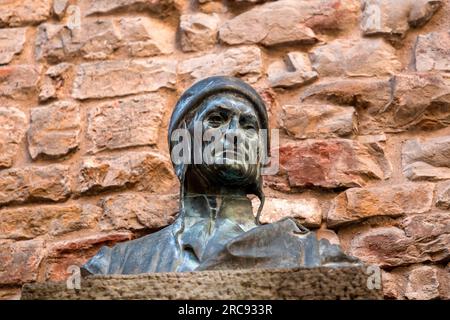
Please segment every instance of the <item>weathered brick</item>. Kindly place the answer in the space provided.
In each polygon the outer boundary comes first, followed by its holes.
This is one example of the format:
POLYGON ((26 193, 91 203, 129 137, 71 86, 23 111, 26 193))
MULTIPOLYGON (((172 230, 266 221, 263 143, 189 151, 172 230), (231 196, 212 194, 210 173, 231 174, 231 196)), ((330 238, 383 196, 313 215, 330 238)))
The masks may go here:
POLYGON ((403 37, 411 27, 418 27, 427 23, 434 14, 442 5, 442 1, 438 0, 362 0, 362 15, 361 26, 362 30, 365 35, 371 35, 398 36, 403 37))
POLYGON ((72 204, 70 205, 42 205, 30 207, 16 208, 6 208, 0 210, 0 239, 14 239, 18 240, 29 239, 42 235, 60 236, 72 232, 87 229, 94 228, 101 213, 101 209, 91 205, 86 205, 72 204))
POLYGON ((38 68, 30 65, 14 65, 12 66, 6 66, 0 67, 0 99, 5 98, 13 100, 24 100, 29 99, 31 95, 37 92, 37 86, 39 78, 39 72, 38 68))
POLYGON ((183 15, 180 18, 181 46, 183 51, 187 52, 194 51, 199 51, 211 49, 217 42, 218 27, 220 20, 217 14, 208 15, 203 13, 195 13, 197 14, 183 15))
POLYGON ((158 58, 143 60, 125 60, 88 63, 79 65, 77 74, 74 82, 73 97, 77 99, 100 98, 120 96, 139 93, 156 91, 161 88, 174 88, 176 80, 176 61, 165 59, 159 59, 158 58))
POLYGON ((345 137, 351 135, 357 131, 356 126, 356 115, 354 107, 343 107, 323 104, 311 105, 299 104, 297 105, 286 105, 282 107, 281 122, 282 126, 289 135, 298 139, 313 138, 345 137))
POLYGON ((51 99, 57 98, 64 99, 70 96, 70 89, 68 84, 71 83, 71 79, 73 78, 73 73, 74 65, 67 63, 62 63, 49 67, 45 74, 43 79, 40 84, 39 91, 39 102, 45 102, 51 99))
POLYGON ((178 197, 175 195, 148 195, 137 193, 125 193, 106 197, 101 200, 101 205, 103 208, 103 215, 101 219, 101 226, 102 230, 118 230, 122 229, 131 230, 138 230, 147 228, 152 229, 159 229, 173 222, 174 216, 179 211, 178 202, 178 197))
POLYGON ((9 107, 0 107, 0 168, 7 168, 12 166, 19 149, 20 145, 25 134, 27 122, 25 114, 21 111, 15 108, 9 107))
POLYGON ((60 201, 65 199, 70 195, 69 176, 69 170, 68 166, 57 164, 43 166, 36 166, 16 168, 0 171, 0 206, 10 203, 22 203, 28 201, 60 201))
POLYGON ((251 83, 256 81, 261 75, 263 66, 262 63, 261 51, 258 47, 248 46, 238 47, 228 49, 220 53, 213 53, 185 60, 179 63, 178 73, 180 76, 182 81, 186 82, 186 85, 209 76, 219 75, 238 76, 251 83))
POLYGON ((174 8, 175 2, 174 0, 154 0, 150 1, 146 0, 83 0, 83 3, 86 9, 85 14, 88 15, 103 13, 111 13, 120 10, 134 10, 140 12, 145 11, 149 11, 155 13, 164 13, 169 10, 174 8))
POLYGON ((30 24, 36 24, 45 20, 50 16, 51 6, 51 0, 12 0, 8 1, 2 1, 0 4, 0 28, 7 26, 20 26, 30 24))
POLYGON ((415 66, 416 70, 421 72, 430 71, 450 71, 450 32, 434 32, 418 36, 416 42, 415 49, 415 66))
POLYGON ((430 210, 432 206, 434 185, 430 183, 407 183, 403 184, 363 188, 352 188, 347 190, 334 199, 327 216, 327 227, 337 227, 343 224, 358 222, 367 218, 381 216, 397 217, 409 214, 424 213, 430 210))
POLYGON ((0 64, 7 64, 12 61, 15 55, 20 54, 22 51, 25 43, 26 37, 26 28, 10 28, 8 29, 0 29, 0 64))
POLYGON ((269 81, 272 87, 291 87, 306 84, 316 79, 318 75, 316 71, 313 71, 308 55, 302 52, 289 52, 283 61, 279 60, 269 65, 267 72, 269 81))
POLYGON ((401 68, 401 64, 396 57, 395 49, 381 39, 376 39, 368 38, 366 39, 352 39, 336 40, 312 50, 311 58, 314 69, 318 72, 320 77, 331 76, 362 76, 367 77, 388 75, 395 74, 401 68))
MULTIPOLYGON (((314 198, 291 199, 293 198, 285 199, 269 197, 266 198, 260 220, 263 223, 272 223, 287 217, 293 218, 305 226, 308 227, 316 228, 320 226, 322 219, 322 211, 318 200, 314 198)), ((255 202, 252 207, 257 208, 258 203, 255 202)))
POLYGON ((44 242, 41 240, 32 240, 28 241, 21 241, 17 242, 7 241, 0 241, 0 284, 10 284, 19 285, 27 282, 36 281, 39 267, 44 256, 44 242))
POLYGON ((313 43, 317 41, 316 32, 331 30, 341 30, 346 28, 350 21, 356 21, 358 12, 358 3, 352 0, 340 1, 329 0, 323 1, 316 0, 305 2, 299 2, 295 0, 281 0, 283 1, 270 2, 253 8, 225 22, 220 29, 219 34, 220 40, 228 44, 243 44, 260 43, 266 46, 290 43, 313 43))
POLYGON ((389 267, 405 265, 429 261, 434 262, 445 261, 449 259, 450 255, 450 233, 448 221, 449 218, 448 213, 436 213, 424 215, 422 214, 412 216, 405 218, 402 224, 404 231, 396 227, 381 227, 375 228, 357 235, 350 243, 349 253, 359 258, 364 262, 389 267))
POLYGON ((128 152, 119 156, 90 157, 83 159, 80 165, 77 180, 77 191, 81 193, 103 191, 111 189, 117 189, 132 186, 136 186, 137 190, 142 190, 154 192, 163 193, 173 189, 176 184, 172 167, 168 159, 155 152, 128 152))
POLYGON ((58 158, 66 155, 77 148, 79 144, 79 137, 81 129, 80 124, 80 112, 78 104, 70 101, 59 101, 47 106, 40 106, 31 110, 30 128, 27 135, 28 139, 28 149, 32 158, 35 159, 42 156, 45 157, 58 158))
POLYGON ((403 146, 402 151, 402 156, 403 172, 406 177, 411 180, 435 180, 450 179, 450 136, 440 136, 442 137, 433 138, 423 141, 416 139, 406 141, 403 146))
POLYGON ((46 260, 45 273, 46 280, 57 281, 65 281, 72 274, 68 272, 69 266, 76 266, 80 267, 96 254, 103 245, 110 246, 123 241, 131 240, 134 236, 128 232, 111 232, 109 233, 94 233, 88 234, 72 239, 55 241, 48 243, 48 256, 46 260))
POLYGON ((110 150, 133 146, 155 145, 157 142, 162 119, 165 109, 164 97, 157 94, 146 95, 109 102, 93 108, 88 111, 88 120, 87 137, 91 144, 90 152, 95 153, 104 150, 110 150))
MULTIPOLYGON (((365 145, 352 140, 340 139, 332 139, 328 140, 307 140, 300 142, 287 144, 279 148, 280 160, 280 174, 287 176, 289 188, 306 187, 312 186, 326 188, 352 187, 365 185, 367 180, 376 179, 385 179, 390 175, 391 167, 383 151, 377 144, 365 145)), ((272 180, 273 176, 269 176, 267 180, 272 180)))

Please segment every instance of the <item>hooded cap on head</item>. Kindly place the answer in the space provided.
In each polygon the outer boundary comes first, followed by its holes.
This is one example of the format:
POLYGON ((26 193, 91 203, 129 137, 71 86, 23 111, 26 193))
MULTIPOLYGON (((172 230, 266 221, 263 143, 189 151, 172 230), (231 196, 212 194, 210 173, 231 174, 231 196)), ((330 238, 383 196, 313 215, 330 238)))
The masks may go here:
MULTIPOLYGON (((180 125, 187 114, 199 106, 202 101, 215 94, 226 92, 236 93, 241 95, 252 103, 254 107, 260 123, 261 129, 268 129, 268 119, 266 107, 264 102, 256 90, 246 83, 238 78, 226 76, 215 76, 206 78, 196 83, 184 92, 178 101, 173 111, 169 124, 168 133, 169 147, 171 152, 173 145, 171 138, 172 132, 180 127, 180 125)), ((268 145, 267 150, 270 150, 269 145, 269 137, 267 138, 268 145)))

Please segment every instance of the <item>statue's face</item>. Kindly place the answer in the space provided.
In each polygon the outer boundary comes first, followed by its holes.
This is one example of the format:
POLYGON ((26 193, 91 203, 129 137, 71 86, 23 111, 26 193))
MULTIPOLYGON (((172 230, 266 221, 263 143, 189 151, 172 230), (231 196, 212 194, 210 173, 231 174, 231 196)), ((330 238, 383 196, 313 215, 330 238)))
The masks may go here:
POLYGON ((220 183, 241 185, 254 182, 259 174, 259 122, 254 108, 250 101, 236 94, 230 93, 222 93, 211 96, 202 103, 197 110, 193 120, 198 124, 200 124, 207 140, 197 146, 201 145, 204 163, 196 167, 203 176, 209 179, 220 183), (210 155, 209 160, 204 159, 210 155))

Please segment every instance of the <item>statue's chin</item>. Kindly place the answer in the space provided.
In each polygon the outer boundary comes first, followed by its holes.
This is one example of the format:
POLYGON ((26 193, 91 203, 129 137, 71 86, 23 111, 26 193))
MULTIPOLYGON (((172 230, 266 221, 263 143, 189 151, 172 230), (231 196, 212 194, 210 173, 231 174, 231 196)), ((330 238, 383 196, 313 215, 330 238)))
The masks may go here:
POLYGON ((226 185, 243 185, 252 183, 255 179, 256 175, 256 171, 255 166, 250 165, 241 163, 237 161, 231 161, 224 164, 215 164, 206 166, 201 169, 207 176, 212 177, 219 183, 222 183, 226 185))

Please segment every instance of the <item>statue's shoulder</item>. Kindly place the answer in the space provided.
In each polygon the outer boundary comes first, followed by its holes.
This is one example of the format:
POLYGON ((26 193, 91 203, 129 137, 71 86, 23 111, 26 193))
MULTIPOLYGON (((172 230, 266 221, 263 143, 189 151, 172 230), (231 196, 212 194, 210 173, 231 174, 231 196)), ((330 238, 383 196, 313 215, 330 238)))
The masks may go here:
POLYGON ((82 268, 90 274, 130 274, 150 272, 155 272, 160 264, 162 259, 173 258, 177 253, 176 239, 175 236, 177 228, 177 224, 175 223, 164 228, 158 231, 140 238, 116 244, 112 247, 103 246, 98 253, 87 262, 82 268))

